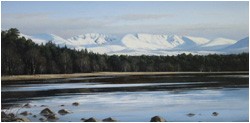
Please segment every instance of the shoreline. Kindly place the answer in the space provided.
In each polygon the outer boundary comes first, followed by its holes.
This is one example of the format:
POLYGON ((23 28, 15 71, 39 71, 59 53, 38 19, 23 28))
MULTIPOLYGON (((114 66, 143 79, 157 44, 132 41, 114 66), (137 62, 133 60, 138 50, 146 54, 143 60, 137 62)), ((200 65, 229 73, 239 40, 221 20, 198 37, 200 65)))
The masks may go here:
POLYGON ((64 74, 44 74, 26 75, 15 75, 1 76, 1 81, 6 81, 31 80, 39 80, 56 79, 70 78, 79 77, 86 77, 103 76, 114 76, 135 75, 172 75, 178 75, 187 74, 185 75, 194 74, 204 75, 209 74, 246 74, 250 72, 248 71, 225 71, 221 72, 100 72, 86 73, 82 73, 64 74))

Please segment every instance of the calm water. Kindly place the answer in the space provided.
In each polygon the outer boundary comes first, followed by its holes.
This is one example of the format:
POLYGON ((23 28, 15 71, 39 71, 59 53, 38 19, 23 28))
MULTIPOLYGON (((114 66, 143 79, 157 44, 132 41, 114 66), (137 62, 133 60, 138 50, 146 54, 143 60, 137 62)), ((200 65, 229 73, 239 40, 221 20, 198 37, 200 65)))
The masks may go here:
POLYGON ((46 105, 55 112, 61 109, 68 109, 74 113, 64 115, 56 114, 60 119, 56 121, 73 121, 78 122, 82 118, 87 118, 94 117, 100 120, 109 117, 115 118, 119 121, 127 122, 132 121, 141 121, 145 122, 150 121, 150 118, 156 115, 160 115, 168 121, 177 121, 175 122, 187 121, 248 121, 249 117, 249 75, 183 75, 161 76, 115 76, 89 77, 65 79, 60 79, 41 81, 18 81, 14 84, 2 85, 2 110, 9 112, 18 112, 27 111, 38 116, 37 118, 34 118, 30 115, 26 116, 33 121, 36 121, 43 116, 39 115, 40 111, 46 107, 39 107, 42 105, 46 105), (30 108, 19 108, 26 103, 29 103, 33 106, 30 108), (72 102, 79 102, 80 106, 72 106, 72 102), (218 112, 219 116, 213 116, 212 112, 218 112), (195 114, 194 116, 188 116, 189 112, 195 114), (64 106, 59 106, 63 104, 64 106))

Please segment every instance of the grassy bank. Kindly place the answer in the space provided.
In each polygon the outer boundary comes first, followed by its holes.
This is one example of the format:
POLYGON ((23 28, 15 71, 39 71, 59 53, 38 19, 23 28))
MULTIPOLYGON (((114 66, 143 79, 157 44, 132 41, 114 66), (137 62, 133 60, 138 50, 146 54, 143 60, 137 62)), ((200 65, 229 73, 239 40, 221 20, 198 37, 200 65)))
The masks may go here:
POLYGON ((93 76, 114 76, 131 75, 178 75, 187 74, 185 75, 192 74, 248 74, 248 71, 237 71, 231 72, 232 71, 228 72, 101 72, 87 73, 83 73, 65 74, 46 74, 28 75, 19 75, 3 76, 1 77, 1 81, 5 81, 22 80, 38 80, 51 79, 68 78, 82 77, 93 76))

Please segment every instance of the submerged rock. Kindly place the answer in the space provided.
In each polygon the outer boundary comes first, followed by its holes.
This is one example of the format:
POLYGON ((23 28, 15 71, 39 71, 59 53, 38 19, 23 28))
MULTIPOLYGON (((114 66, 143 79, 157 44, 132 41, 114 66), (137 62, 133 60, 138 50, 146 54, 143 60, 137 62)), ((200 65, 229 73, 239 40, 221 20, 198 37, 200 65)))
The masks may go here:
POLYGON ((213 112, 212 115, 214 116, 218 116, 220 114, 216 112, 213 112))
POLYGON ((38 116, 34 115, 32 116, 35 118, 38 116))
POLYGON ((61 115, 64 115, 70 113, 71 113, 71 112, 65 109, 62 109, 57 112, 61 115))
POLYGON ((78 106, 80 104, 77 102, 72 103, 73 106, 78 106))
POLYGON ((55 113, 48 108, 43 109, 40 113, 40 114, 45 116, 54 115, 55 113))
POLYGON ((110 117, 108 118, 106 118, 101 121, 105 122, 116 122, 118 121, 110 117))
POLYGON ((190 113, 186 115, 190 117, 192 117, 196 115, 194 113, 190 113))
POLYGON ((84 120, 84 122, 97 122, 97 120, 95 118, 91 117, 91 118, 84 120))
POLYGON ((31 108, 32 106, 28 103, 27 103, 22 107, 27 108, 31 108))
POLYGON ((63 107, 64 106, 66 105, 61 104, 63 105, 59 105, 63 107))
POLYGON ((25 112, 21 112, 20 115, 27 116, 29 114, 28 111, 23 111, 25 112))
POLYGON ((150 122, 165 122, 167 121, 163 118, 159 116, 155 116, 151 118, 150 122))
POLYGON ((49 107, 46 105, 42 105, 39 107, 49 107))

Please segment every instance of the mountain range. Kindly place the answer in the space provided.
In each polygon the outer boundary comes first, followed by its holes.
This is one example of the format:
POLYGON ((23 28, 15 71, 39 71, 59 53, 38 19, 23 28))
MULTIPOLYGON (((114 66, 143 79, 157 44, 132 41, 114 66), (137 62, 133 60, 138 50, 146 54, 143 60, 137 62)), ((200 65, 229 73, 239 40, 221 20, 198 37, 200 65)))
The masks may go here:
POLYGON ((44 34, 30 35, 21 34, 19 35, 32 40, 38 44, 44 44, 50 41, 63 48, 65 45, 70 48, 80 50, 85 48, 92 52, 101 53, 101 54, 105 53, 109 55, 115 54, 120 55, 122 54, 127 55, 175 55, 183 53, 201 54, 203 55, 216 53, 219 54, 232 54, 236 53, 249 52, 249 36, 243 39, 238 41, 230 39, 222 38, 218 38, 210 40, 206 38, 189 36, 169 35, 146 34, 142 33, 134 34, 127 34, 123 36, 109 35, 102 34, 96 33, 88 33, 68 38, 70 39, 65 39, 59 36, 52 34, 44 34))

